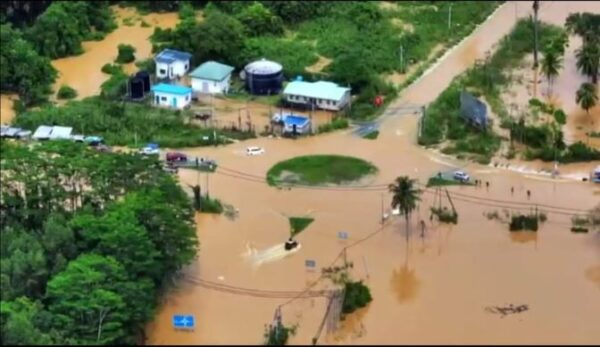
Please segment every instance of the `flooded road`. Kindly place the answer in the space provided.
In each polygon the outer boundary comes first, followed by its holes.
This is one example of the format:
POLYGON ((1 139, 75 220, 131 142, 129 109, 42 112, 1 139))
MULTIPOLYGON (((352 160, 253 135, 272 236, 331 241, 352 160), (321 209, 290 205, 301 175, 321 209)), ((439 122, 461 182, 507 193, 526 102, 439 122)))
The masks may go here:
MULTIPOLYGON (((56 93, 63 83, 70 86, 78 91, 78 99, 99 94, 101 84, 111 76, 101 72, 101 67, 107 63, 113 63, 117 55, 119 44, 130 44, 136 48, 136 62, 151 57, 151 44, 148 38, 152 35, 155 27, 174 28, 178 21, 178 13, 154 13, 142 16, 138 14, 133 8, 121 8, 113 5, 112 9, 115 14, 118 27, 101 41, 89 41, 81 43, 85 52, 80 55, 53 60, 52 64, 59 73, 53 89, 56 93), (127 19, 131 20, 135 18, 142 18, 150 27, 142 27, 139 20, 133 20, 134 25, 130 26, 124 25, 123 21, 127 19)), ((127 73, 138 71, 133 62, 124 66, 127 73)))
MULTIPOLYGON (((261 344, 265 325, 272 321, 275 309, 281 304, 285 325, 298 324, 297 334, 291 338, 290 344, 309 344, 317 331, 326 309, 326 299, 318 297, 294 300, 268 295, 261 296, 247 289, 275 291, 299 291, 317 279, 321 268, 330 266, 344 247, 362 240, 347 250, 347 259, 353 263, 352 278, 365 280, 374 299, 369 306, 349 316, 334 335, 320 337, 319 343, 357 344, 434 343, 598 343, 597 315, 600 310, 600 238, 598 233, 574 234, 570 232, 570 215, 593 207, 600 199, 600 187, 578 179, 600 163, 588 163, 562 167, 560 180, 527 171, 539 164, 511 169, 463 162, 419 148, 416 144, 417 116, 393 114, 392 108, 408 104, 426 104, 434 100, 448 84, 510 30, 517 14, 524 17, 530 10, 530 2, 503 5, 495 15, 394 102, 381 126, 378 140, 372 141, 353 136, 351 130, 296 140, 262 138, 215 148, 189 148, 181 151, 217 160, 220 166, 215 175, 181 170, 179 176, 183 185, 199 183, 209 194, 239 209, 239 217, 232 221, 224 216, 197 214, 198 234, 201 244, 199 258, 184 271, 187 278, 167 296, 154 321, 147 326, 148 344, 261 344), (369 160, 379 168, 379 173, 363 182, 375 188, 335 189, 278 189, 267 186, 264 180, 267 171, 276 162, 307 153, 349 155, 369 160), (442 225, 429 220, 434 194, 428 189, 412 219, 408 244, 404 219, 392 216, 381 230, 381 212, 389 212, 390 196, 384 187, 398 175, 408 175, 424 183, 433 173, 463 167, 475 178, 492 183, 489 188, 448 187, 460 218, 457 226, 442 225), (292 255, 258 265, 247 256, 249 247, 259 250, 275 249, 289 237, 288 216, 307 216, 316 220, 297 237, 302 247, 292 255), (549 216, 534 236, 525 233, 511 234, 506 224, 486 218, 485 213, 531 212, 536 206, 549 216), (194 314, 198 325, 193 332, 174 331, 171 324, 172 314, 194 314), (529 311, 503 318, 485 311, 488 306, 510 305, 529 305, 529 311), (246 146, 265 147, 265 155, 249 157, 244 154, 246 146), (427 222, 423 238, 417 228, 419 219, 427 222), (316 261, 316 270, 307 270, 304 263, 308 259, 316 261), (350 239, 343 241, 336 237, 339 231, 347 231, 350 239), (199 284, 198 279, 208 281, 212 288, 199 284)), ((558 4, 543 2, 541 16, 563 18, 551 11, 566 11, 558 4)), ((567 11, 589 11, 596 3, 570 2, 567 11)), ((332 284, 325 280, 318 283, 312 290, 331 288, 332 284)))
POLYGON ((15 115, 15 112, 13 108, 14 101, 18 99, 18 95, 14 94, 0 94, 0 124, 10 124, 15 115))

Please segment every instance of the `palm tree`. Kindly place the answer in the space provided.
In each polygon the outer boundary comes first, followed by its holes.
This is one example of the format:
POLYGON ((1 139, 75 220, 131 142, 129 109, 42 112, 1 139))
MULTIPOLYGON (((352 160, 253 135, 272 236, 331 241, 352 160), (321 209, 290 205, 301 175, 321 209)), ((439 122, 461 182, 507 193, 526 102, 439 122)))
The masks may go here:
POLYGON ((542 73, 548 78, 548 94, 550 95, 552 85, 555 78, 558 74, 558 72, 562 67, 562 58, 555 49, 549 47, 545 50, 544 55, 541 66, 542 73))
POLYGON ((573 13, 568 16, 565 23, 565 26, 568 33, 580 36, 584 42, 584 43, 595 38, 598 34, 597 23, 596 25, 597 18, 597 14, 587 13, 573 13))
POLYGON ((583 74, 591 78, 593 84, 597 83, 600 66, 600 43, 593 40, 591 40, 584 43, 580 49, 575 52, 577 61, 576 62, 577 69, 583 74))
POLYGON ((420 201, 421 190, 415 187, 416 183, 416 179, 412 179, 407 176, 396 177, 395 182, 389 185, 389 191, 393 194, 391 206, 394 209, 398 207, 401 214, 405 216, 407 241, 408 241, 409 229, 409 221, 410 215, 414 210, 418 201, 420 201))
POLYGON ((595 84, 589 83, 583 83, 580 87, 576 94, 576 102, 589 114, 589 109, 593 108, 598 102, 599 97, 598 96, 598 92, 595 84))

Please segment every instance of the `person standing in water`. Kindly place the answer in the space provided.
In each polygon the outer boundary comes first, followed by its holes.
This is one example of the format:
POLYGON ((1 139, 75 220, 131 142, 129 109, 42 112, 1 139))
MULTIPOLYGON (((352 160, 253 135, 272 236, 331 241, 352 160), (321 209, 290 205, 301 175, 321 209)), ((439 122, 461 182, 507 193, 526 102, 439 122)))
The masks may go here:
POLYGON ((514 187, 511 186, 511 195, 514 195, 514 187))
POLYGON ((531 194, 530 190, 527 190, 526 194, 527 192, 528 201, 530 198, 531 194))

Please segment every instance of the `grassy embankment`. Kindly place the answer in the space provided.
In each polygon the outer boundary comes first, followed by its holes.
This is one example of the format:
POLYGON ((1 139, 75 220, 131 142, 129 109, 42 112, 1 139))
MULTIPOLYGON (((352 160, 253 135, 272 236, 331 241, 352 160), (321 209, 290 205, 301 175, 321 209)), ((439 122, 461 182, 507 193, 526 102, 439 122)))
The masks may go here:
POLYGON ((297 157, 275 164, 267 173, 267 181, 269 185, 273 186, 289 184, 313 185, 334 184, 341 184, 355 181, 365 176, 376 173, 378 170, 374 165, 361 159, 351 157, 335 155, 313 155, 297 157))
MULTIPOLYGON (((552 131, 548 125, 538 126, 525 126, 523 122, 519 123, 512 119, 505 104, 501 98, 501 93, 516 81, 512 78, 510 70, 521 64, 525 56, 532 52, 533 23, 529 20, 520 20, 510 34, 504 37, 495 53, 483 62, 477 64, 453 80, 449 87, 429 106, 422 121, 422 132, 418 143, 425 146, 440 145, 445 141, 449 142, 441 149, 444 154, 455 154, 459 157, 471 159, 484 164, 488 163, 500 147, 502 139, 508 142, 509 138, 502 138, 493 132, 491 124, 486 131, 480 131, 468 125, 460 115, 460 91, 466 90, 483 99, 489 104, 493 113, 498 116, 501 122, 500 127, 512 130, 513 140, 526 139, 525 145, 530 147, 525 152, 526 159, 554 160, 554 152, 552 131), (534 136, 518 136, 525 132, 534 136), (539 144, 537 149, 534 143, 539 144)), ((556 157, 559 161, 566 162, 588 160, 600 154, 580 143, 560 149, 556 157)), ((540 47, 543 47, 564 33, 561 28, 543 23, 540 26, 540 47)), ((561 132, 558 136, 563 137, 561 132)))

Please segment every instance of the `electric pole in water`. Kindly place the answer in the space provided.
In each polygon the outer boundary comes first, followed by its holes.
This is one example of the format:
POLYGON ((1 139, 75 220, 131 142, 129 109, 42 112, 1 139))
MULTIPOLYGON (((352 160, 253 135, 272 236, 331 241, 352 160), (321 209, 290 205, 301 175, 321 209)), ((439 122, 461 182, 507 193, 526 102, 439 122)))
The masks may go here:
POLYGON ((384 195, 385 194, 381 193, 381 223, 383 226, 384 222, 384 195))
POLYGON ((533 6, 534 14, 534 62, 533 66, 534 72, 534 78, 533 93, 534 99, 537 95, 537 80, 538 58, 538 16, 539 2, 538 0, 534 0, 533 6))

